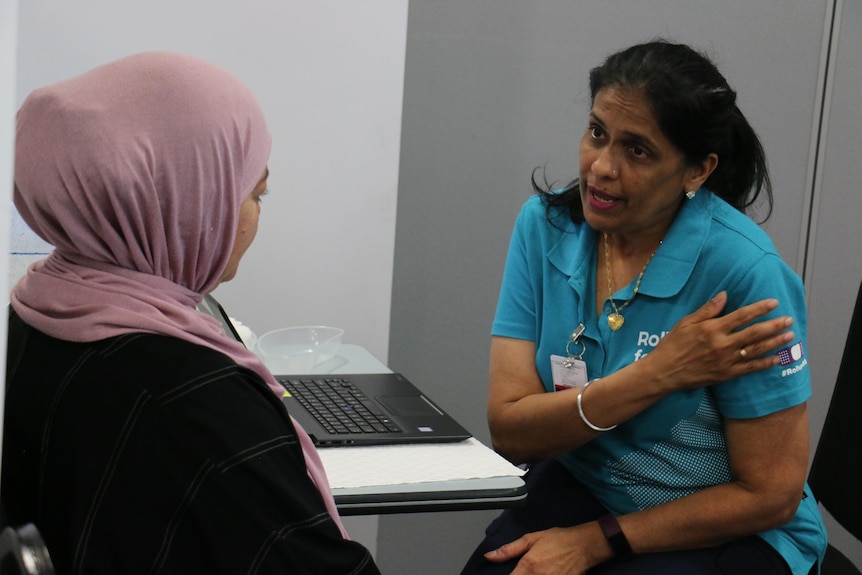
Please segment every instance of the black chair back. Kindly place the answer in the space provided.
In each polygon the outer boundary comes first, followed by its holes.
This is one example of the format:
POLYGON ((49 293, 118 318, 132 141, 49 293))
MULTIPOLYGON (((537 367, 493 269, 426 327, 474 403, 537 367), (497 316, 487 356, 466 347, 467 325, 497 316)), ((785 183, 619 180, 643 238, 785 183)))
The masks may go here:
POLYGON ((835 520, 858 540, 862 541, 862 465, 862 286, 860 286, 837 378, 824 424, 809 475, 809 484, 816 498, 835 520))

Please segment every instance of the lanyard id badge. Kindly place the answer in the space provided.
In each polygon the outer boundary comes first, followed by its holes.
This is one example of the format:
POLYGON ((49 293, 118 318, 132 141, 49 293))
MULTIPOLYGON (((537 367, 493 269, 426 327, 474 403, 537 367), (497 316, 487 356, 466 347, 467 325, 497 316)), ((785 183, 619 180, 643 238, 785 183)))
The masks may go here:
POLYGON ((588 379, 586 365, 582 358, 585 351, 585 344, 579 340, 586 327, 580 323, 572 333, 566 345, 566 357, 554 355, 550 357, 553 380, 555 391, 560 391, 585 385, 588 379), (571 350, 571 345, 581 345, 580 353, 574 354, 571 350))

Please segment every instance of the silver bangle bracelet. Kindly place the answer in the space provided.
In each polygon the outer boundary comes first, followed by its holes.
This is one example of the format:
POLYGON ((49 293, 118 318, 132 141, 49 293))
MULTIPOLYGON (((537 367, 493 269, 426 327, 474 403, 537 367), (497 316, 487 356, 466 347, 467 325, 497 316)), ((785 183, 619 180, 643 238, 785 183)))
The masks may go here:
POLYGON ((600 427, 595 425, 589 421, 584 412, 582 405, 582 401, 583 395, 586 390, 593 382, 598 381, 599 378, 588 381, 580 390, 577 396, 577 405, 579 414, 583 422, 591 429, 598 432, 606 432, 615 429, 618 425, 614 425, 607 427, 600 427))

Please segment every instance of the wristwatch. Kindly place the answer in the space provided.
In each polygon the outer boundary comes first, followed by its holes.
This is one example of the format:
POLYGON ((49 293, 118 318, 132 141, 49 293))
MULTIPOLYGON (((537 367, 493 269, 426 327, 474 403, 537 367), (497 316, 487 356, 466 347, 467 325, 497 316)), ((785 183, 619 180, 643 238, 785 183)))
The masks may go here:
POLYGON ((598 522, 601 529, 614 553, 614 556, 619 559, 626 559, 634 554, 631 547, 625 536, 617 519, 613 514, 608 514, 598 519, 598 522))

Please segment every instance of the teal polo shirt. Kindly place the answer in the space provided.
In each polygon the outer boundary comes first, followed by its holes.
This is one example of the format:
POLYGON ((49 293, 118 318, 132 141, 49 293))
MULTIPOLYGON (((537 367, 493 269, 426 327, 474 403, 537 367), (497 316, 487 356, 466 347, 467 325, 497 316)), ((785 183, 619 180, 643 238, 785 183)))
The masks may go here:
MULTIPOLYGON (((553 392, 550 355, 566 355, 566 344, 578 323, 587 327, 581 338, 589 379, 602 378, 647 355, 676 323, 724 289, 728 293, 727 312, 765 298, 778 298, 780 306, 766 317, 793 316, 795 340, 780 352, 781 364, 769 370, 729 380, 709 387, 673 393, 613 430, 558 458, 611 511, 620 514, 648 508, 731 480, 722 418, 756 418, 806 402, 812 391, 805 345, 806 323, 804 288, 799 277, 783 262, 767 234, 748 217, 703 188, 685 203, 644 273, 637 295, 623 311, 626 323, 616 333, 609 329, 605 316, 614 310, 606 299, 600 318, 595 313, 597 233, 585 223, 573 223, 564 212, 553 212, 554 226, 547 221, 545 206, 538 196, 526 201, 517 220, 510 245, 492 335, 535 341, 537 369, 547 392, 553 392)), ((805 574, 825 547, 826 534, 814 499, 807 487, 794 520, 780 528, 760 535, 787 559, 794 573, 805 574)), ((613 294, 618 307, 633 297, 634 281, 613 294)))

